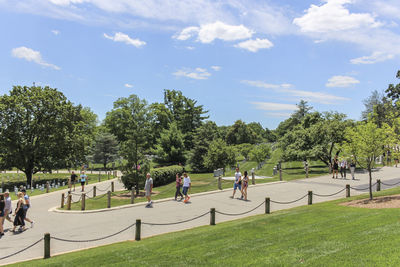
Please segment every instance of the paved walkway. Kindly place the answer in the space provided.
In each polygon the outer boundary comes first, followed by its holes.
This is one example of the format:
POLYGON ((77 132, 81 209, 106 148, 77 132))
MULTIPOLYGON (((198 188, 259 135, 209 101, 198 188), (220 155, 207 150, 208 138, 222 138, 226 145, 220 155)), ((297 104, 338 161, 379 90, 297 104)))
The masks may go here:
MULTIPOLYGON (((279 182, 249 186, 248 193, 250 201, 246 202, 238 199, 231 199, 232 190, 227 190, 211 193, 193 195, 189 204, 185 204, 171 200, 154 203, 153 208, 146 208, 140 203, 128 208, 95 213, 71 213, 71 214, 52 212, 48 210, 59 205, 62 191, 55 192, 31 198, 32 207, 29 211, 28 217, 35 220, 35 226, 18 235, 8 231, 0 240, 0 258, 22 249, 41 239, 46 232, 50 233, 52 237, 75 240, 81 240, 94 239, 113 234, 134 223, 136 219, 141 219, 143 223, 171 223, 192 218, 208 212, 213 206, 218 211, 229 213, 238 213, 248 211, 259 205, 268 197, 275 201, 285 202, 295 200, 306 195, 309 189, 318 194, 332 194, 344 188, 347 183, 356 188, 366 188, 368 184, 368 173, 357 173, 356 180, 332 179, 330 175, 287 182, 279 182)), ((122 241, 134 239, 134 227, 115 236, 100 241, 72 243, 51 239, 51 255, 122 241)), ((209 224, 209 214, 192 221, 180 224, 168 225, 142 225, 142 237, 147 237, 209 224)), ((0 261, 0 265, 13 262, 43 257, 43 242, 41 242, 24 252, 0 261)), ((387 183, 394 183, 400 181, 400 168, 384 167, 373 173, 373 182, 379 179, 387 183)), ((264 213, 264 204, 251 212, 238 216, 216 215, 216 223, 264 213)), ((286 209, 307 204, 307 196, 300 201, 289 204, 279 204, 271 203, 271 211, 286 209)), ((339 194, 328 197, 318 197, 314 195, 313 199, 314 203, 336 199, 345 197, 345 190, 339 194)), ((98 188, 104 189, 108 187, 110 182, 106 181, 96 184, 98 188)), ((367 191, 359 191, 351 190, 352 195, 360 194, 367 191)), ((10 228, 10 222, 5 222, 5 229, 10 228)), ((116 188, 122 187, 120 183, 116 183, 116 188)), ((93 185, 88 185, 87 189, 89 192, 93 185)), ((237 192, 236 197, 241 196, 237 192)), ((387 186, 382 186, 383 190, 387 186)))

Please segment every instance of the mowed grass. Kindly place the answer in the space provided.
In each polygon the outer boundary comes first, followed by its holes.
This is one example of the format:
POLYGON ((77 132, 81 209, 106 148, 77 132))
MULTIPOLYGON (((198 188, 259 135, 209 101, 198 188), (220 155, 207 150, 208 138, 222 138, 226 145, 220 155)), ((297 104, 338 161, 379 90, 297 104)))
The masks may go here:
MULTIPOLYGON (((192 186, 189 192, 189 194, 218 190, 218 183, 217 178, 213 177, 213 173, 189 173, 192 182, 192 186)), ((279 181, 279 174, 273 176, 273 168, 279 160, 280 154, 280 150, 275 150, 268 161, 260 170, 256 170, 256 175, 272 177, 273 178, 261 179, 256 180, 256 183, 265 183, 279 181)), ((282 164, 283 172, 282 179, 287 181, 305 178, 305 173, 303 165, 303 162, 286 162, 282 164)), ((152 196, 152 200, 156 200, 174 197, 176 189, 175 186, 175 182, 170 183, 170 184, 154 188, 154 195, 152 196)), ((130 204, 130 191, 120 191, 114 193, 111 202, 111 207, 130 204), (120 195, 125 195, 125 198, 117 197, 120 195)), ((85 202, 85 210, 94 210, 107 208, 107 198, 98 196, 94 199, 87 199, 85 202)), ((310 166, 309 177, 314 177, 327 174, 329 169, 320 163, 322 162, 312 161, 309 162, 310 166)), ((240 164, 240 170, 244 175, 244 171, 248 171, 250 178, 252 168, 256 169, 257 163, 253 161, 247 161, 247 162, 240 164)), ((233 181, 222 180, 222 189, 233 188, 233 181)), ((225 177, 234 177, 235 170, 226 168, 225 177)), ((76 202, 71 205, 71 210, 81 210, 81 202, 76 202)), ((146 197, 135 198, 135 203, 147 201, 146 197)), ((90 193, 88 197, 92 197, 92 193, 90 193)), ((72 199, 76 199, 79 197, 75 197, 72 199)))
MULTIPOLYGON (((33 182, 37 179, 45 179, 52 183, 53 179, 68 179, 71 175, 67 173, 47 173, 43 174, 43 173, 33 175, 33 182)), ((21 185, 25 185, 26 181, 25 174, 21 173, 17 174, 18 173, 0 173, 0 182, 2 178, 4 182, 11 181, 21 181, 21 185)), ((98 174, 87 172, 88 179, 88 183, 90 184, 99 182, 99 174, 98 174)), ((32 191, 27 189, 27 194, 30 196, 34 196, 44 194, 46 193, 46 188, 42 191, 36 188, 32 191)), ((109 178, 111 179, 115 178, 111 175, 109 176, 105 174, 100 174, 100 181, 105 181, 109 178)), ((67 189, 69 185, 64 185, 66 186, 61 186, 57 188, 51 188, 48 192, 52 192, 60 190, 67 189)), ((18 198, 17 197, 14 192, 10 191, 10 195, 13 200, 18 198)), ((76 183, 76 188, 79 189, 80 187, 80 183, 76 183)), ((79 176, 79 172, 76 172, 78 176, 79 176)))
MULTIPOLYGON (((18 264, 14 266, 197 266, 400 266, 399 252, 400 236, 400 211, 396 209, 367 209, 341 206, 337 204, 350 200, 343 199, 334 201, 280 211, 267 215, 260 215, 223 223, 219 223, 217 214, 217 226, 205 226, 179 232, 166 234, 144 239, 139 242, 129 241, 57 256, 46 260, 36 260, 18 264)), ((380 192, 378 195, 400 194, 400 188, 380 192)), ((367 195, 350 198, 355 199, 367 198, 367 195)))

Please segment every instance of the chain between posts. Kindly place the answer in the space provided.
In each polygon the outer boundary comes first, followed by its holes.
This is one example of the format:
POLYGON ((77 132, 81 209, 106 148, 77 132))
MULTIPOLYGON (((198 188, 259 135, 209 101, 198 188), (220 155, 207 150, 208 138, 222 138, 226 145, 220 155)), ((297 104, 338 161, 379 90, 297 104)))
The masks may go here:
POLYGON ((142 222, 142 226, 143 225, 158 226, 171 225, 179 224, 195 220, 200 218, 210 213, 210 211, 208 211, 205 213, 200 215, 193 218, 181 221, 170 223, 148 223, 142 222))
MULTIPOLYGON (((362 191, 370 189, 369 188, 369 186, 365 188, 361 188, 349 187, 352 189, 358 191, 362 191)), ((377 184, 378 183, 375 183, 371 185, 371 188, 377 184)))
POLYGON ((0 260, 3 260, 16 255, 27 250, 44 240, 44 238, 42 238, 40 239, 27 247, 23 249, 8 255, 0 258, 0 260))
POLYGON ((248 211, 240 213, 227 213, 221 212, 217 210, 214 212, 221 214, 221 215, 232 216, 238 216, 246 214, 251 212, 255 210, 261 206, 266 202, 264 200, 263 202, 259 204, 259 205, 252 209, 248 211))
POLYGON ((313 193, 313 195, 320 197, 328 197, 333 196, 342 192, 346 190, 346 188, 344 188, 337 192, 332 194, 319 194, 313 193))
POLYGON ((308 196, 308 192, 307 194, 298 199, 297 199, 293 201, 283 202, 270 200, 270 202, 277 204, 291 204, 301 200, 308 196))

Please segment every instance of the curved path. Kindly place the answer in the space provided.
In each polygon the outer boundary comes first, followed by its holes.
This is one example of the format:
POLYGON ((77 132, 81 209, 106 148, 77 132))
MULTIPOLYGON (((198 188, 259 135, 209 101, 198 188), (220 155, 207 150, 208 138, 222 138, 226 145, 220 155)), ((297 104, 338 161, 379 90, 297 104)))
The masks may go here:
MULTIPOLYGON (((356 173, 357 180, 343 179, 332 179, 330 175, 287 182, 278 182, 249 186, 248 193, 250 201, 246 202, 238 199, 231 199, 232 189, 215 192, 195 194, 191 198, 191 202, 187 204, 171 200, 155 202, 152 208, 145 208, 143 203, 139 203, 127 208, 95 213, 60 213, 48 211, 52 208, 59 205, 63 190, 31 198, 32 206, 28 213, 28 217, 35 220, 35 226, 22 233, 14 234, 8 230, 0 240, 0 258, 11 254, 28 246, 41 239, 46 231, 53 237, 72 240, 80 240, 95 239, 113 234, 135 223, 136 219, 141 219, 142 223, 166 223, 186 220, 204 214, 212 208, 225 213, 239 213, 251 210, 263 202, 267 196, 273 201, 288 202, 305 196, 309 190, 322 195, 326 195, 338 192, 348 184, 356 188, 366 188, 368 184, 368 173, 356 173)), ((92 242, 64 242, 51 239, 51 255, 122 241, 134 239, 134 226, 121 233, 106 239, 92 242)), ((199 218, 185 223, 169 225, 142 225, 142 237, 147 237, 209 224, 209 214, 199 218)), ((0 261, 0 265, 14 262, 43 257, 43 241, 24 252, 0 261)), ((373 173, 373 182, 380 178, 383 182, 390 183, 400 182, 400 168, 384 167, 373 173)), ((216 218, 217 223, 263 213, 264 205, 251 212, 237 216, 222 215, 217 213, 216 218)), ((271 211, 279 210, 307 204, 307 196, 301 200, 290 204, 281 204, 271 203, 271 211)), ((314 195, 312 202, 316 203, 345 197, 345 191, 328 197, 319 197, 314 195)), ((110 181, 95 184, 97 188, 104 189, 109 186, 110 181)), ((360 191, 351 190, 352 195, 364 193, 368 190, 360 191)), ((5 222, 5 229, 11 229, 11 223, 5 222)), ((123 188, 121 184, 116 180, 116 189, 123 188)), ((87 187, 88 192, 94 184, 87 187)), ((382 185, 382 190, 387 187, 382 185)), ((240 196, 237 191, 236 197, 240 196)))

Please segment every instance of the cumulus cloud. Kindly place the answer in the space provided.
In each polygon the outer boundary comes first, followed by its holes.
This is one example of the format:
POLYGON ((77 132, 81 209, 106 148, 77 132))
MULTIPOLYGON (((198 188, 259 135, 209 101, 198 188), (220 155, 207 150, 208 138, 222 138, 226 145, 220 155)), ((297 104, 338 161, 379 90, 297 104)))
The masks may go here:
POLYGON ((294 89, 293 90, 292 85, 288 84, 279 84, 281 85, 274 84, 270 84, 260 81, 254 81, 244 80, 241 82, 251 86, 268 89, 272 89, 276 92, 286 94, 292 96, 294 96, 307 101, 324 104, 332 104, 338 101, 350 100, 348 98, 337 96, 330 94, 322 92, 307 91, 294 89))
POLYGON ((208 72, 207 69, 201 68, 197 68, 193 70, 188 68, 183 68, 173 73, 173 75, 174 75, 178 77, 184 77, 193 79, 202 80, 208 79, 211 75, 212 74, 208 72))
POLYGON ((123 85, 128 88, 132 88, 134 86, 128 83, 127 83, 123 85))
POLYGON ((139 48, 147 44, 145 43, 147 42, 142 41, 139 39, 133 39, 126 34, 125 34, 121 32, 117 32, 114 36, 110 36, 105 33, 102 35, 106 38, 114 41, 115 42, 122 42, 128 45, 131 45, 136 47, 139 48))
POLYGON ((53 64, 47 62, 43 60, 40 52, 38 51, 33 50, 33 49, 22 46, 17 48, 12 49, 11 53, 14 57, 23 59, 34 62, 42 66, 51 68, 56 70, 60 70, 61 68, 53 64))
POLYGON ((273 47, 273 43, 271 42, 267 39, 261 39, 257 38, 254 40, 249 40, 241 42, 235 45, 235 47, 245 49, 252 52, 256 52, 260 49, 267 49, 273 47))
POLYGON ((219 66, 211 66, 211 70, 212 69, 215 71, 220 71, 221 69, 221 67, 219 66))
POLYGON ((348 76, 343 76, 337 75, 339 76, 334 76, 329 79, 328 78, 328 83, 326 83, 326 86, 329 87, 349 87, 356 84, 360 83, 361 82, 352 77, 348 76))
POLYGON ((197 41, 204 43, 212 43, 214 40, 219 39, 225 41, 232 41, 246 39, 251 37, 254 32, 243 25, 232 25, 226 24, 220 21, 215 21, 217 22, 202 25, 199 27, 193 26, 185 28, 173 38, 180 40, 186 40, 196 35, 197 35, 197 41))
POLYGON ((55 35, 59 35, 60 33, 60 31, 58 30, 52 30, 51 32, 55 35))
POLYGON ((349 61, 353 64, 373 64, 379 62, 386 61, 386 60, 394 58, 394 55, 392 54, 387 53, 383 52, 374 52, 369 56, 364 56, 357 58, 352 59, 349 61))
POLYGON ((374 16, 368 13, 352 13, 343 5, 352 3, 352 0, 325 0, 326 3, 320 6, 314 5, 312 4, 308 10, 307 8, 306 14, 299 18, 294 18, 293 23, 300 27, 301 32, 316 32, 321 33, 335 31, 349 30, 364 27, 378 27, 383 24, 375 20, 374 16))

